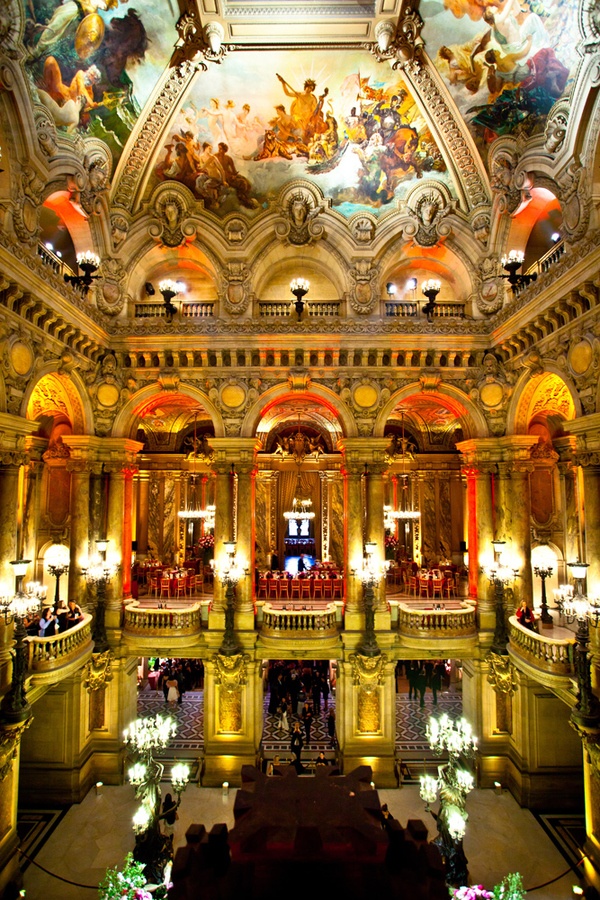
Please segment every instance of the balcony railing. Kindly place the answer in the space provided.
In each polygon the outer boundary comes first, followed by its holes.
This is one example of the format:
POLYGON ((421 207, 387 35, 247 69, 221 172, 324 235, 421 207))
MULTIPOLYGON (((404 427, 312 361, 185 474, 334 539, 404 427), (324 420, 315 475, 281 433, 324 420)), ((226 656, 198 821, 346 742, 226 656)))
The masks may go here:
POLYGON ((459 609, 421 609, 402 603, 398 603, 398 626, 400 633, 407 636, 428 638, 433 637, 442 637, 447 638, 473 636, 477 633, 476 622, 476 606, 465 602, 459 609))
POLYGON ((335 603, 329 604, 317 609, 287 609, 275 608, 268 603, 264 603, 262 607, 262 625, 261 630, 262 634, 285 635, 313 637, 336 634, 338 630, 338 622, 337 607, 335 603))
POLYGON ((183 608, 175 609, 143 608, 138 601, 133 601, 125 607, 124 622, 124 631, 134 635, 159 637, 168 635, 175 636, 184 635, 188 636, 201 632, 202 606, 199 602, 183 608))
POLYGON ((27 638, 28 648, 28 670, 33 673, 46 671, 60 667, 76 659, 87 649, 92 648, 91 628, 92 616, 86 613, 81 623, 66 631, 50 637, 33 637, 27 638))
MULTIPOLYGON (((309 318, 339 317, 340 303, 334 301, 332 302, 309 302, 305 304, 305 310, 309 318)), ((290 317, 292 313, 292 302, 259 302, 259 316, 262 318, 273 318, 290 317)))
POLYGON ((511 648, 522 657, 544 671, 567 676, 573 674, 573 651, 575 644, 575 638, 550 638, 521 626, 515 616, 511 616, 509 620, 509 634, 511 648))
MULTIPOLYGON (((418 301, 397 301, 389 302, 385 301, 385 316, 399 318, 423 318, 418 301)), ((462 303, 448 302, 436 302, 434 307, 433 318, 465 318, 466 304, 462 303)), ((423 303, 427 302, 424 298, 423 303)))
MULTIPOLYGON (((188 301, 183 301, 179 307, 179 311, 182 318, 206 318, 214 316, 214 303, 210 302, 188 301)), ((144 302, 135 304, 135 318, 165 318, 165 307, 163 303, 144 302)))

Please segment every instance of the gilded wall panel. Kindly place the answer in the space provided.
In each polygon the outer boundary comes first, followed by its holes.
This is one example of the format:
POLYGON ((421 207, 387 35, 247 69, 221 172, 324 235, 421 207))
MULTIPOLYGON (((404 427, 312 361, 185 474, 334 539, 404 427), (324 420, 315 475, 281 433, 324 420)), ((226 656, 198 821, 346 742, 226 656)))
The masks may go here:
POLYGON ((170 476, 166 476, 164 482, 163 532, 163 550, 162 555, 163 561, 171 562, 175 560, 176 542, 176 515, 175 492, 176 484, 174 479, 170 476))
POLYGON ((436 514, 435 491, 435 482, 433 478, 425 478, 421 484, 421 552, 422 558, 426 560, 436 559, 439 555, 438 549, 436 545, 436 514))
POLYGON ((450 558, 452 551, 452 528, 451 515, 450 482, 449 477, 443 476, 438 481, 438 506, 437 513, 439 550, 438 557, 450 558))
POLYGON ((161 483, 158 475, 152 474, 150 478, 149 486, 148 519, 148 549, 151 556, 161 559, 162 553, 162 546, 161 483))
POLYGON ((263 478, 257 477, 255 485, 255 530, 256 552, 256 563, 260 569, 270 568, 270 545, 268 524, 267 485, 263 478))
POLYGON ((344 487, 342 477, 332 479, 330 486, 330 513, 329 536, 329 549, 330 559, 339 566, 343 568, 344 560, 344 487))

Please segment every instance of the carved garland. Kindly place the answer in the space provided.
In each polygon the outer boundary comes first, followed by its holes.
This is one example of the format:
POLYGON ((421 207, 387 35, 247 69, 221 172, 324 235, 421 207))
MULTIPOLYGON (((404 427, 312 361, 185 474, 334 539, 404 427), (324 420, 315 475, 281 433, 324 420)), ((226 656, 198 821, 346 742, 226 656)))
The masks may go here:
POLYGON ((104 652, 92 654, 91 658, 86 665, 83 685, 89 693, 95 692, 105 687, 107 683, 113 679, 112 666, 113 655, 110 649, 104 652))
POLYGON ((3 724, 0 728, 0 783, 4 781, 12 767, 13 761, 17 756, 19 744, 23 733, 29 728, 33 720, 33 716, 29 716, 24 722, 13 724, 3 724))

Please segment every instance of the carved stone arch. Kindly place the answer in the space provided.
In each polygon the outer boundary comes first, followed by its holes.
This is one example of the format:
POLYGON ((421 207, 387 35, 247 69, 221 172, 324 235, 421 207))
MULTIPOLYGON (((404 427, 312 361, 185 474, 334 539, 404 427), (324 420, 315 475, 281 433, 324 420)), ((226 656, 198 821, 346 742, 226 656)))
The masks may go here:
MULTIPOLYGON (((469 397, 460 389, 439 380, 434 389, 425 391, 432 397, 440 398, 447 401, 454 410, 462 410, 460 421, 465 438, 483 438, 489 436, 489 430, 486 420, 482 413, 469 397)), ((377 414, 373 430, 373 437, 383 437, 386 424, 392 412, 397 408, 399 404, 415 396, 421 396, 424 392, 421 384, 414 382, 393 393, 377 414)))
MULTIPOLYGON (((159 383, 157 382, 137 391, 129 398, 115 418, 110 437, 136 437, 138 415, 136 411, 153 399, 164 393, 159 383)), ((211 399, 202 391, 190 384, 179 382, 176 389, 178 393, 194 400, 203 407, 211 418, 215 433, 215 437, 225 437, 225 429, 221 413, 211 399)))
POLYGON ((260 422, 268 408, 287 398, 299 397, 303 399, 312 398, 324 405, 334 414, 341 427, 343 437, 358 437, 358 431, 354 416, 341 398, 333 390, 304 378, 305 389, 291 389, 289 382, 276 385, 264 392, 247 411, 241 426, 240 437, 254 437, 260 422))
POLYGON ((581 403, 574 383, 559 366, 552 362, 544 360, 544 369, 532 375, 530 369, 525 368, 515 384, 507 415, 506 426, 506 435, 519 434, 527 434, 529 423, 533 413, 531 409, 531 405, 536 393, 540 391, 544 381, 547 382, 549 403, 552 399, 552 407, 554 415, 559 415, 566 421, 580 417, 583 413, 581 403))
POLYGON ((37 410, 51 408, 51 403, 56 402, 56 410, 62 412, 70 421, 74 434, 94 434, 94 418, 89 396, 82 377, 76 370, 65 375, 58 370, 58 364, 54 362, 41 367, 29 385, 23 399, 21 414, 27 419, 34 420, 38 414, 37 410))
POLYGON ((22 41, 24 31, 25 19, 21 5, 17 0, 5 0, 0 11, 0 54, 4 54, 9 57, 16 57, 18 48, 22 41))
MULTIPOLYGON (((253 259, 253 279, 252 290, 257 297, 263 299, 261 292, 272 277, 273 267, 282 268, 289 265, 289 277, 287 283, 295 276, 307 277, 307 271, 303 269, 303 253, 291 247, 287 248, 271 241, 264 245, 258 255, 249 257, 253 259)), ((335 299, 341 299, 348 287, 348 273, 351 261, 345 257, 337 245, 324 240, 311 248, 311 252, 304 257, 309 266, 308 277, 310 281, 310 268, 314 271, 321 270, 328 280, 337 287, 338 295, 335 299)), ((285 300, 293 301, 289 288, 286 288, 285 300)), ((311 294, 309 293, 306 300, 310 302, 311 294)))

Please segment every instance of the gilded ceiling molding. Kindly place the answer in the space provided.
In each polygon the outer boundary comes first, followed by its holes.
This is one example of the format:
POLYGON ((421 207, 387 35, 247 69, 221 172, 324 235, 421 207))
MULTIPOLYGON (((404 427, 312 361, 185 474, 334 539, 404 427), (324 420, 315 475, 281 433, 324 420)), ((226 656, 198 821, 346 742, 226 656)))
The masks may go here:
MULTIPOLYGON (((24 17, 18 0, 3 0, 0 10, 0 59, 4 56, 13 59, 18 59, 23 55, 19 50, 19 46, 24 27, 24 17)), ((0 66, 0 79, 4 82, 4 73, 5 65, 0 66)))
POLYGON ((398 69, 402 71, 414 96, 418 97, 421 107, 426 110, 434 138, 440 147, 448 147, 452 153, 446 161, 449 169, 454 173, 456 186, 461 193, 464 204, 469 210, 482 206, 489 206, 489 198, 487 174, 479 155, 474 146, 473 140, 448 94, 447 88, 424 52, 424 42, 421 36, 423 21, 416 7, 416 0, 406 0, 401 11, 394 35, 386 50, 382 51, 379 43, 364 45, 380 61, 389 61, 393 69, 398 69))

